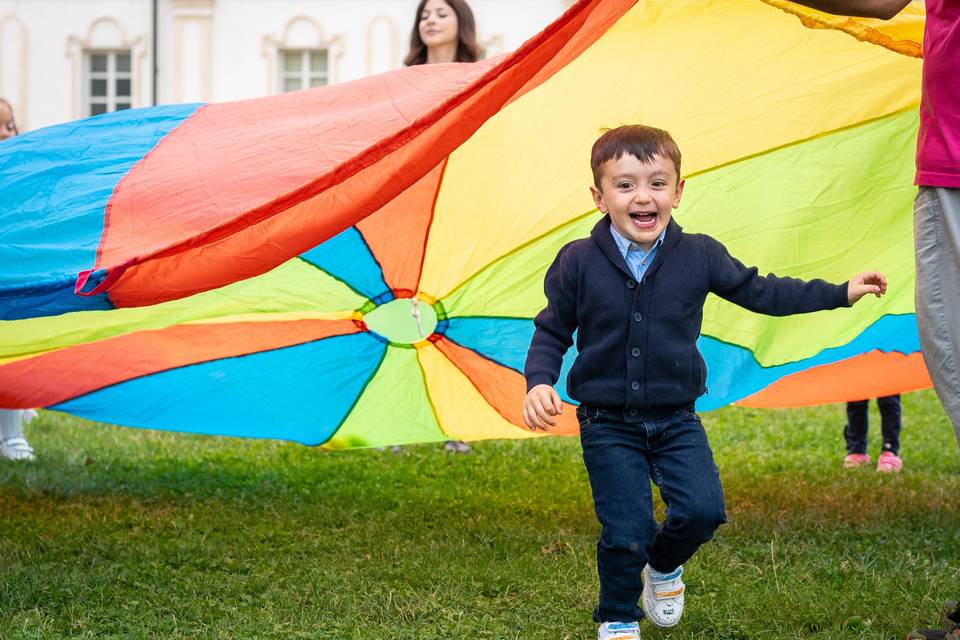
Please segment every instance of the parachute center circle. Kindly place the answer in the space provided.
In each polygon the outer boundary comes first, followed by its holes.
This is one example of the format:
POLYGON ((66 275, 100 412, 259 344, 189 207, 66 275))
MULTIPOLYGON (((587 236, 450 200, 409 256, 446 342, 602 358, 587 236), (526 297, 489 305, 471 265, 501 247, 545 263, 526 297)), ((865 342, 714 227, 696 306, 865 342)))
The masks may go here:
POLYGON ((436 329, 438 322, 437 314, 433 306, 429 303, 421 301, 416 298, 405 297, 395 299, 378 306, 371 311, 365 314, 363 319, 369 330, 381 335, 391 343, 402 344, 414 344, 427 339, 436 329))

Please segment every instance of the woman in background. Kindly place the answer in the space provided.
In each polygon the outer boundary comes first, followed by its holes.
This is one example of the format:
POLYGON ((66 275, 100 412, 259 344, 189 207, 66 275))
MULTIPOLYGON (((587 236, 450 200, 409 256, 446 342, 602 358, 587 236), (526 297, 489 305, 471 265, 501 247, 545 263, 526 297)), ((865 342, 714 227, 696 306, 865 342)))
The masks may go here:
POLYGON ((476 28, 473 12, 465 0, 421 0, 418 6, 412 31, 409 51, 404 60, 405 65, 412 66, 423 64, 460 62, 476 62, 480 57, 480 48, 476 41, 476 28))

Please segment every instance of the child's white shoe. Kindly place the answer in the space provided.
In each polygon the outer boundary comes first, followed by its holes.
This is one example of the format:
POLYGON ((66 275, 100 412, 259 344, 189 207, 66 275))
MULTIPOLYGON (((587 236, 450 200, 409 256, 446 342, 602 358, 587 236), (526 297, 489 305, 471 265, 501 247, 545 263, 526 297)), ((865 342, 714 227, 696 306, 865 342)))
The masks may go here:
POLYGON ((33 450, 25 438, 18 437, 0 440, 0 457, 16 461, 31 461, 35 458, 33 450))
POLYGON ((640 632, 638 622, 635 621, 631 622, 606 622, 600 625, 598 631, 598 640, 640 640, 640 632))
POLYGON ((684 594, 685 586, 682 580, 682 566, 667 574, 662 574, 654 570, 647 563, 642 572, 644 586, 641 600, 644 612, 648 620, 655 626, 664 628, 676 625, 682 616, 684 605, 684 594))

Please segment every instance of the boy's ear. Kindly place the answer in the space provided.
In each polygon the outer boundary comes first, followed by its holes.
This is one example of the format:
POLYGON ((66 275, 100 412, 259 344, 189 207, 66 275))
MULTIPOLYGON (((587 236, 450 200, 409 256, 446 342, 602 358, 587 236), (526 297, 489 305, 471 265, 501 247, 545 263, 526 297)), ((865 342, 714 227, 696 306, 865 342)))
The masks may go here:
POLYGON ((597 207, 601 213, 606 214, 607 212, 607 208, 604 201, 602 193, 596 186, 592 185, 590 187, 591 194, 595 203, 597 207))
POLYGON ((685 184, 685 180, 680 180, 677 185, 675 193, 675 197, 671 206, 675 209, 679 207, 680 202, 683 191, 685 184))

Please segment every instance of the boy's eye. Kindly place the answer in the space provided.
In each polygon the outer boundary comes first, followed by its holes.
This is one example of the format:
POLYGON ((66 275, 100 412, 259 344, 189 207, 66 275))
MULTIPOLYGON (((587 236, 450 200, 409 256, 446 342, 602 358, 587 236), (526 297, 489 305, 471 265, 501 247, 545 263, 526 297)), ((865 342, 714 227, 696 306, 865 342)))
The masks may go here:
POLYGON ((632 183, 622 182, 617 184, 617 188, 626 189, 628 189, 632 187, 632 183))

